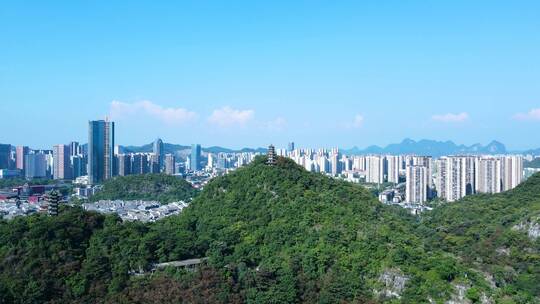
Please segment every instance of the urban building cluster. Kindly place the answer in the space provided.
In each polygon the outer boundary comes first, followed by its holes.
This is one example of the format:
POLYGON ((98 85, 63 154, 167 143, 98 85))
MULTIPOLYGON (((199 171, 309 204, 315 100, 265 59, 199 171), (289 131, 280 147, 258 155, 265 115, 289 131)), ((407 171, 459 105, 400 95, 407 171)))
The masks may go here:
POLYGON ((52 216, 58 215, 59 205, 62 199, 60 193, 56 190, 57 186, 47 186, 47 189, 43 186, 31 186, 25 185, 23 186, 15 187, 13 192, 0 192, 0 219, 11 219, 17 216, 25 216, 40 212, 41 213, 47 213, 52 216), (49 191, 45 194, 45 190, 49 191))
POLYGON ((102 200, 92 203, 85 203, 82 205, 85 210, 90 211, 94 211, 102 213, 115 213, 121 217, 125 221, 133 221, 152 222, 172 215, 179 214, 188 204, 182 201, 169 203, 161 206, 160 202, 154 201, 135 201, 113 200, 102 200))
POLYGON ((180 157, 172 153, 165 153, 163 141, 159 138, 154 141, 152 152, 126 152, 123 146, 115 145, 115 123, 107 120, 89 121, 88 132, 88 143, 82 145, 77 142, 56 145, 50 150, 33 150, 26 146, 13 147, 8 144, 0 144, 0 178, 19 178, 34 179, 41 178, 61 180, 73 180, 77 183, 96 185, 114 176, 124 176, 132 174, 163 173, 172 175, 179 174, 189 174, 234 169, 251 162, 257 153, 203 153, 201 146, 197 144, 192 145, 190 153, 180 157))
MULTIPOLYGON (((32 149, 27 146, 12 146, 8 144, 0 144, 0 179, 25 179, 34 182, 38 179, 57 180, 53 185, 23 185, 6 189, 0 195, 0 201, 7 203, 2 205, 2 214, 23 215, 43 209, 41 205, 46 205, 45 198, 46 192, 57 188, 64 183, 74 184, 73 195, 79 198, 88 198, 100 190, 104 181, 115 176, 124 176, 133 174, 162 173, 178 176, 184 178, 197 188, 202 188, 210 179, 251 162, 258 153, 216 153, 204 152, 199 144, 193 144, 187 154, 183 151, 171 151, 175 153, 165 153, 163 141, 159 138, 154 141, 151 152, 130 152, 115 142, 115 123, 107 120, 88 121, 88 143, 82 144, 74 141, 67 144, 54 145, 51 150, 40 150, 32 149)), ((166 212, 158 208, 157 213, 166 212)), ((146 216, 139 214, 140 218, 146 216)))
POLYGON ((0 219, 11 219, 17 216, 24 216, 32 214, 39 212, 43 212, 47 210, 47 205, 40 202, 40 203, 35 202, 33 203, 28 201, 10 200, 5 200, 0 205, 0 219))
MULTIPOLYGON (((288 157, 307 170, 358 183, 364 183, 369 187, 376 187, 380 194, 379 199, 385 203, 397 203, 415 210, 423 210, 424 203, 437 198, 448 201, 455 201, 467 195, 478 193, 497 193, 514 188, 527 177, 539 170, 531 168, 523 168, 523 155, 472 155, 433 157, 412 155, 345 155, 337 149, 299 149, 291 142, 283 149, 277 149, 271 144, 269 148, 269 164, 274 164, 277 156, 288 157)), ((0 178, 51 179, 78 184, 74 189, 74 196, 86 198, 100 191, 102 182, 114 176, 124 176, 133 174, 162 173, 181 176, 197 188, 201 188, 212 178, 248 164, 260 153, 256 152, 214 152, 210 149, 205 151, 197 143, 184 151, 170 151, 166 153, 163 141, 159 138, 154 141, 151 152, 133 152, 115 143, 115 123, 106 119, 88 122, 88 141, 85 145, 77 142, 55 145, 49 150, 33 150, 26 146, 13 147, 8 144, 0 144, 0 178)), ((35 203, 40 201, 46 190, 55 186, 31 186, 12 188, 23 202, 35 203)), ((21 213, 31 212, 40 209, 18 204, 21 213)), ((7 213, 12 214, 12 206, 4 205, 7 213)), ((6 200, 13 192, 1 195, 6 200)), ((117 201, 102 204, 119 205, 117 201)), ((138 214, 142 218, 151 216, 138 214)), ((136 216, 131 212, 128 216, 136 216)))
POLYGON ((340 153, 338 149, 294 149, 294 143, 290 143, 287 149, 276 150, 278 155, 289 157, 309 171, 322 173, 336 177, 341 177, 350 181, 389 186, 387 190, 381 192, 380 201, 387 201, 422 204, 436 197, 448 201, 455 201, 467 195, 478 193, 497 193, 512 189, 522 182, 524 178, 523 155, 501 155, 497 156, 487 155, 444 156, 436 159, 429 156, 403 155, 345 155, 340 153))
POLYGON ((54 145, 51 150, 33 150, 26 146, 17 146, 14 150, 10 144, 0 144, 0 178, 16 178, 37 179, 43 178, 61 180, 73 180, 81 176, 88 176, 89 183, 95 184, 113 176, 113 166, 114 126, 114 122, 101 120, 89 122, 88 144, 81 145, 75 141, 68 144, 62 144, 54 145))

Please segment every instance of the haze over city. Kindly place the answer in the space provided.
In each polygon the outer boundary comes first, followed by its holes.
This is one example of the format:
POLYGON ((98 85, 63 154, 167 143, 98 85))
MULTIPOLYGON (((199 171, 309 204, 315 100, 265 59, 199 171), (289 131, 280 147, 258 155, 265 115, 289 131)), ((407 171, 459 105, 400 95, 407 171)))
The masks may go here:
POLYGON ((4 130, 0 141, 43 148, 73 140, 86 141, 88 121, 109 117, 117 123, 117 143, 127 145, 142 145, 160 136, 167 142, 185 144, 200 143, 204 146, 218 145, 233 148, 267 146, 271 142, 283 145, 291 139, 306 147, 362 147, 400 142, 403 138, 449 140, 462 144, 487 143, 493 140, 502 141, 511 151, 538 148, 533 136, 540 131, 540 39, 539 2, 521 1, 510 5, 501 1, 454 1, 450 3, 415 1, 391 1, 384 4, 360 2, 281 2, 268 5, 244 1, 229 3, 215 1, 150 4, 95 2, 37 2, 17 2, 5 3, 0 11, 1 43, 0 60, 0 129, 4 130))

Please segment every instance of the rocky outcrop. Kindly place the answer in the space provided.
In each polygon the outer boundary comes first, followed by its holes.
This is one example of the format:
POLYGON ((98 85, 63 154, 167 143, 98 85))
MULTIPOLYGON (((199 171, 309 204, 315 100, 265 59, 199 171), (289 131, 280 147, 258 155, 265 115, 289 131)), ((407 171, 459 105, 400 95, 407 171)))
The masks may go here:
POLYGON ((499 255, 510 256, 510 249, 506 247, 500 247, 496 249, 496 253, 499 255))
MULTIPOLYGON (((451 299, 445 302, 445 304, 472 304, 472 302, 467 296, 467 292, 471 287, 471 286, 463 284, 457 283, 453 284, 455 291, 452 295, 451 299)), ((487 296, 484 292, 482 292, 479 298, 480 303, 483 304, 492 304, 493 302, 491 298, 487 296)))
POLYGON ((455 289, 455 291, 451 299, 445 302, 447 304, 471 304, 472 302, 468 299, 466 297, 466 292, 471 287, 463 284, 453 284, 455 289))
POLYGON ((481 303, 484 304, 491 304, 493 303, 492 299, 488 297, 485 293, 482 293, 480 300, 481 303))
POLYGON ((379 282, 384 285, 383 289, 379 291, 376 290, 375 292, 379 297, 390 298, 400 298, 403 291, 407 282, 410 278, 404 274, 400 269, 385 269, 379 278, 379 282))
POLYGON ((528 220, 520 222, 520 223, 512 227, 513 230, 522 231, 522 232, 526 232, 527 234, 533 241, 540 237, 540 216, 538 216, 528 220))

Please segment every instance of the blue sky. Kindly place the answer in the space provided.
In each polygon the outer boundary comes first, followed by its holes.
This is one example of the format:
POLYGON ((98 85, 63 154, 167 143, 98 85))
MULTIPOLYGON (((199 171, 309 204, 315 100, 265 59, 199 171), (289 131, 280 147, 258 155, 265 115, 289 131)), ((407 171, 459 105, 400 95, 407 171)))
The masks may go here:
POLYGON ((463 144, 484 143, 497 139, 512 149, 540 147, 540 4, 536 1, 395 1, 159 1, 13 1, 3 2, 0 10, 0 142, 45 147, 74 140, 86 141, 88 120, 109 116, 117 122, 117 142, 121 144, 144 144, 159 136, 167 142, 235 147, 262 146, 272 143, 283 146, 291 139, 301 146, 365 147, 372 144, 385 145, 405 138, 451 140, 463 144))

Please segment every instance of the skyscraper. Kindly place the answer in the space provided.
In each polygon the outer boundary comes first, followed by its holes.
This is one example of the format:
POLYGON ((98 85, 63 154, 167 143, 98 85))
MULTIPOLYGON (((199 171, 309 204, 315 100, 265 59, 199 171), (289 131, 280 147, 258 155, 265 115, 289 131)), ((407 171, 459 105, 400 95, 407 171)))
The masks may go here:
POLYGON ((175 174, 175 156, 172 154, 166 154, 164 163, 165 165, 165 173, 171 175, 175 174))
POLYGON ((156 160, 157 160, 159 170, 157 171, 161 171, 163 169, 164 165, 164 146, 163 141, 159 138, 158 138, 154 141, 153 146, 153 152, 156 156, 156 160))
POLYGON ((150 172, 149 158, 149 154, 141 153, 134 153, 136 154, 132 154, 132 162, 131 173, 134 174, 145 174, 150 172))
POLYGON ((118 154, 117 157, 118 174, 121 176, 125 176, 131 174, 132 170, 132 159, 131 154, 118 154))
POLYGON ((114 148, 114 155, 123 154, 125 154, 125 148, 123 146, 119 145, 115 145, 114 148))
POLYGON ((11 145, 7 144, 0 144, 0 169, 9 169, 11 160, 11 145))
POLYGON ((216 164, 215 157, 215 155, 211 153, 208 153, 208 158, 207 167, 210 169, 214 168, 216 164))
POLYGON ((152 153, 148 155, 149 165, 149 173, 159 173, 161 172, 159 164, 159 160, 157 155, 153 153, 152 153))
POLYGON ((72 175, 71 173, 71 178, 75 179, 76 178, 84 175, 84 166, 86 165, 85 160, 85 158, 81 155, 73 155, 73 153, 71 153, 70 159, 71 169, 72 175))
POLYGON ((75 156, 81 154, 79 143, 75 141, 72 141, 70 144, 70 156, 75 156))
POLYGON ((70 146, 61 144, 53 146, 53 154, 54 164, 53 173, 54 179, 71 179, 70 152, 70 146))
POLYGON ((288 151, 290 152, 294 151, 295 147, 295 146, 294 142, 289 142, 288 145, 288 151))
POLYGON ((17 146, 16 149, 16 169, 18 169, 24 171, 25 169, 25 156, 29 154, 30 149, 26 146, 17 146))
POLYGON ((191 160, 190 169, 192 171, 197 171, 201 170, 201 146, 198 144, 193 144, 191 148, 191 153, 190 162, 191 160))
POLYGON ((47 176, 47 165, 46 154, 32 152, 25 156, 25 177, 28 179, 39 178, 43 178, 47 176))
POLYGON ((112 177, 113 173, 113 164, 114 166, 113 158, 114 136, 114 123, 107 120, 100 120, 96 121, 89 121, 88 157, 88 172, 90 184, 96 184, 112 177))

